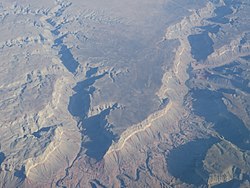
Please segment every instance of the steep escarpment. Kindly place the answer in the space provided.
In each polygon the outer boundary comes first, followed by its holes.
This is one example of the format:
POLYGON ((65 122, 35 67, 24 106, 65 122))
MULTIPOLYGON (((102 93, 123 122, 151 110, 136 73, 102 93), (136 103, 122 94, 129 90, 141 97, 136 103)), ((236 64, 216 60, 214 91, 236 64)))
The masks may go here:
MULTIPOLYGON (((150 152, 152 156, 157 155, 159 156, 163 154, 157 154, 157 145, 160 146, 169 145, 164 152, 168 153, 172 148, 185 143, 188 140, 197 137, 201 137, 206 135, 205 130, 202 124, 198 122, 199 117, 194 117, 187 108, 183 107, 186 96, 188 92, 188 88, 185 84, 189 77, 187 71, 192 58, 191 54, 189 54, 190 49, 188 40, 185 35, 192 32, 190 28, 185 28, 185 25, 189 26, 196 24, 207 15, 209 15, 209 8, 210 4, 201 12, 205 15, 198 15, 195 13, 181 22, 174 26, 169 27, 163 41, 166 40, 179 40, 180 44, 175 53, 174 63, 171 69, 168 69, 162 80, 163 85, 157 93, 160 98, 168 99, 168 102, 162 110, 153 114, 147 119, 139 124, 133 126, 122 134, 120 140, 112 145, 110 149, 105 156, 105 165, 107 162, 107 168, 110 173, 114 173, 114 164, 119 164, 119 169, 124 169, 124 173, 132 174, 136 173, 134 170, 138 164, 143 164, 145 153, 150 152), (187 131, 190 129, 196 129, 196 131, 187 131), (188 122, 192 124, 192 126, 188 126, 188 122), (182 32, 178 33, 180 28, 182 32), (132 166, 134 168, 128 168, 132 166)), ((148 170, 144 171, 146 177, 150 177, 153 182, 151 185, 157 186, 171 184, 170 179, 171 175, 162 175, 154 174, 154 170, 146 161, 146 165, 149 165, 148 170)), ((134 186, 136 181, 123 179, 124 175, 121 175, 120 180, 122 182, 130 182, 126 186, 134 186)), ((137 177, 137 182, 143 181, 143 178, 137 177)), ((155 160, 153 156, 148 159, 153 162, 155 160)), ((140 171, 138 168, 136 172, 140 171)))
MULTIPOLYGON (((172 145, 168 143, 167 161, 168 171, 182 182, 179 186, 184 183, 196 186, 201 185, 208 185, 212 186, 239 179, 243 183, 247 178, 246 170, 242 167, 236 167, 233 161, 229 161, 215 172, 208 168, 212 161, 206 162, 208 156, 214 155, 213 159, 219 164, 221 160, 216 159, 217 153, 210 148, 221 139, 229 143, 229 145, 239 151, 242 149, 249 150, 248 142, 249 138, 248 122, 246 120, 249 116, 247 110, 246 97, 248 97, 248 80, 243 78, 248 77, 248 64, 244 58, 249 54, 248 35, 248 28, 236 32, 233 40, 223 45, 218 43, 218 39, 215 34, 221 35, 220 32, 229 29, 227 24, 233 24, 233 22, 229 22, 216 25, 209 22, 215 11, 216 13, 220 6, 224 7, 223 3, 235 12, 245 8, 241 7, 239 2, 221 2, 217 4, 208 3, 205 8, 199 10, 167 30, 165 39, 179 39, 180 43, 180 47, 176 51, 175 63, 171 71, 168 71, 163 78, 163 85, 158 94, 161 98, 168 98, 169 102, 168 104, 177 111, 177 118, 171 113, 172 109, 162 116, 158 116, 158 121, 152 121, 150 117, 147 122, 136 125, 122 134, 119 142, 113 145, 105 157, 108 164, 117 163, 121 164, 125 161, 123 168, 124 175, 119 176, 120 183, 127 186, 136 185, 134 182, 139 182, 141 167, 134 172, 124 166, 126 165, 135 166, 142 163, 145 152, 154 153, 150 148, 153 142, 157 142, 156 135, 160 137, 159 143, 163 140, 168 140, 163 135, 161 131, 157 134, 152 133, 156 130, 162 130, 164 129, 156 123, 164 119, 165 127, 172 136, 173 129, 167 129, 172 122, 167 118, 170 116, 175 117, 184 130, 186 121, 183 121, 184 117, 180 112, 189 114, 188 119, 194 123, 196 118, 204 118, 206 130, 205 132, 203 127, 197 127, 200 131, 204 131, 202 136, 197 133, 196 138, 200 136, 204 138, 195 141, 193 147, 198 148, 205 144, 207 146, 200 151, 200 157, 195 156, 195 154, 188 159, 180 156, 190 155, 189 149, 191 149, 187 140, 192 140, 196 136, 186 137, 183 141, 175 140, 174 145, 177 149, 175 155, 178 160, 188 160, 181 167, 173 166, 174 161, 168 159, 173 154, 172 145), (137 149, 142 147, 141 142, 147 143, 148 148, 137 153, 137 149), (131 178, 125 178, 129 174, 137 174, 135 179, 131 178), (178 143, 186 147, 188 152, 182 151, 182 146, 178 146, 178 143), (211 50, 204 53, 202 46, 211 50), (178 109, 183 109, 183 103, 187 107, 185 112, 178 109), (151 137, 155 137, 151 141, 147 142, 151 137), (200 44, 196 43, 197 40, 202 42, 200 44), (237 171, 243 172, 237 175, 237 171), (147 140, 143 135, 147 135, 147 140), (139 155, 140 160, 136 159, 139 155), (128 159, 134 159, 132 162, 128 159), (212 101, 216 98, 216 102, 212 101), (210 125, 213 125, 212 130, 210 125)), ((144 171, 146 177, 150 176, 152 182, 157 177, 152 170, 144 171)), ((160 185, 164 185, 163 181, 158 179, 160 185)), ((171 185, 178 185, 177 181, 171 185)), ((188 132, 186 128, 184 135, 188 132)), ((154 161, 153 156, 150 160, 154 161)))
POLYGON ((249 132, 250 128, 249 93, 249 42, 250 36, 248 2, 235 0, 201 1, 189 0, 168 1, 132 0, 125 1, 103 0, 83 1, 77 0, 33 1, 28 3, 23 0, 11 2, 4 0, 0 4, 0 23, 1 27, 0 48, 1 65, 0 70, 0 186, 17 187, 177 187, 247 186, 249 178, 249 132))
POLYGON ((49 16, 47 11, 41 9, 37 10, 30 7, 25 7, 17 4, 12 7, 2 7, 3 12, 7 13, 1 23, 5 29, 7 23, 14 21, 17 15, 19 18, 16 24, 16 30, 12 30, 3 34, 1 40, 1 55, 3 62, 1 70, 1 108, 2 112, 1 119, 1 130, 4 134, 1 137, 1 150, 4 154, 4 159, 1 163, 1 186, 15 187, 20 186, 31 187, 45 185, 49 184, 60 172, 64 173, 64 169, 70 165, 78 153, 80 146, 80 135, 78 131, 77 124, 67 111, 68 97, 72 94, 71 87, 73 81, 70 75, 61 64, 60 58, 56 56, 56 50, 50 49, 53 44, 54 36, 49 33, 50 26, 46 24, 45 17, 49 16), (27 18, 33 20, 34 25, 27 25, 25 29, 21 29, 27 18), (36 31, 30 28, 36 27, 36 31), (28 34, 27 29, 31 29, 28 34), (19 30, 23 32, 15 32, 19 30))

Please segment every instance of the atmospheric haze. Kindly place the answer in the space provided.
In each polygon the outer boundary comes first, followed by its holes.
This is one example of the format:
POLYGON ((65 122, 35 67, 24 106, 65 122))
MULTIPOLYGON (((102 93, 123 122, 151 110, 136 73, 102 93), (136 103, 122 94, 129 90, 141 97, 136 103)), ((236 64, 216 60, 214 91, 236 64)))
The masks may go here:
POLYGON ((211 187, 215 188, 250 187, 250 10, 250 0, 79 0, 0 0, 0 168, 0 187, 7 188, 73 187, 94 188, 162 188, 211 187))

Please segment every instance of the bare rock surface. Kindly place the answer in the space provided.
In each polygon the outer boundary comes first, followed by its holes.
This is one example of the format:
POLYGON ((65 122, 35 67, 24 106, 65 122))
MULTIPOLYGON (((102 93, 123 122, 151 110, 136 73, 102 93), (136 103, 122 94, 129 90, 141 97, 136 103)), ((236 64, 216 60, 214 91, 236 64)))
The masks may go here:
POLYGON ((250 56, 250 45, 249 4, 248 0, 155 0, 128 0, 124 1, 106 0, 46 0, 42 1, 10 0, 1 0, 0 5, 0 63, 0 187, 84 187, 88 188, 105 187, 160 187, 248 187, 250 180, 250 56))

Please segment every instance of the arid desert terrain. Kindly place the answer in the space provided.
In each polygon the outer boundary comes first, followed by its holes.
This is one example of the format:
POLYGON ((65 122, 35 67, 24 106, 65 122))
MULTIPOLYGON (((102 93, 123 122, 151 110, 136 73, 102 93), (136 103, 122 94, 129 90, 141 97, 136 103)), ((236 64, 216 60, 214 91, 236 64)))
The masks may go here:
POLYGON ((74 188, 232 188, 250 188, 250 0, 0 0, 0 188, 45 188, 49 187, 74 188))

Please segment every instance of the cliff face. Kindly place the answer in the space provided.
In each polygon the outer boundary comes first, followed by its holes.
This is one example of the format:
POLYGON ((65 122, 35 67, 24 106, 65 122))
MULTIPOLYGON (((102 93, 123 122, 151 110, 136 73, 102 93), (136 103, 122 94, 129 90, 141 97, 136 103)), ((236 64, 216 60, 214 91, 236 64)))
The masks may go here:
POLYGON ((211 185, 215 185, 227 182, 234 180, 244 181, 249 175, 249 159, 250 161, 249 151, 244 151, 246 152, 241 151, 235 146, 228 142, 224 141, 220 142, 220 143, 216 144, 208 150, 207 154, 204 161, 204 166, 207 171, 208 171, 209 175, 208 184, 211 185))
POLYGON ((1 34, 0 41, 0 54, 2 65, 0 69, 0 134, 0 187, 157 187, 207 187, 219 185, 232 185, 247 186, 249 178, 250 123, 249 96, 250 91, 249 76, 250 35, 248 1, 227 0, 211 1, 165 1, 135 0, 122 1, 106 0, 80 1, 76 0, 68 1, 61 0, 40 2, 10 1, 4 0, 0 5, 1 34))

